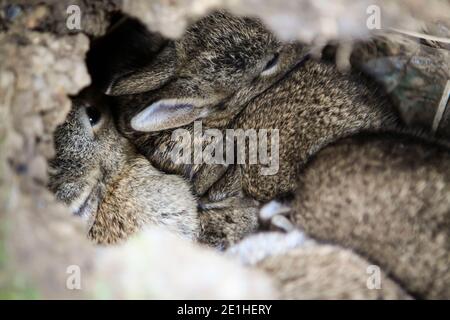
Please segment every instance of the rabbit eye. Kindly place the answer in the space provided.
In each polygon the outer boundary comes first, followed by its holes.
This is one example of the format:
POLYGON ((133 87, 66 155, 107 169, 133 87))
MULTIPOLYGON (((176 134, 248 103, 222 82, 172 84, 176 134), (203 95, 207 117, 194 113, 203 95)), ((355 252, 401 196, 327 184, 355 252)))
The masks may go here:
POLYGON ((277 69, 278 62, 279 58, 279 54, 277 53, 275 53, 272 58, 266 65, 264 69, 261 74, 263 76, 267 76, 273 74, 277 69))
POLYGON ((97 108, 93 107, 89 107, 85 109, 91 126, 95 126, 100 121, 101 117, 101 113, 97 108))

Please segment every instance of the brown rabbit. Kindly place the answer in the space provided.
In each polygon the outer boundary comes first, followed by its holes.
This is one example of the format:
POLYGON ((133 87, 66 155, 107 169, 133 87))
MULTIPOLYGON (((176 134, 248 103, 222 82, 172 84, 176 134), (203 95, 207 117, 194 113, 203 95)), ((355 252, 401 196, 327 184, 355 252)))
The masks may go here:
POLYGON ((387 276, 383 271, 352 251, 331 245, 319 245, 315 244, 295 249, 278 256, 271 256, 263 260, 256 265, 257 268, 266 272, 273 279, 282 299, 405 299, 411 298, 398 284, 387 276), (376 272, 380 273, 375 276, 379 278, 379 287, 376 282, 372 284, 372 277, 376 272))
POLYGON ((339 141, 318 152, 306 165, 301 175, 292 210, 288 213, 282 206, 272 205, 275 211, 285 211, 294 223, 315 239, 339 244, 354 250, 378 265, 411 293, 422 298, 450 298, 450 170, 450 150, 445 146, 422 138, 390 133, 385 134, 361 135, 339 141))
POLYGON ((296 196, 296 210, 292 217, 307 233, 320 239, 336 242, 354 249, 380 265, 397 279, 411 292, 427 298, 450 298, 450 173, 448 169, 450 164, 450 150, 445 147, 412 137, 387 134, 383 136, 360 137, 338 143, 334 146, 323 150, 319 156, 308 165, 301 177, 299 189, 296 196))
POLYGON ((264 232, 248 237, 238 244, 233 246, 226 251, 227 256, 236 258, 245 264, 254 267, 267 273, 273 281, 282 299, 409 299, 410 297, 398 284, 387 276, 378 266, 372 265, 366 260, 350 250, 337 246, 318 243, 307 237, 300 230, 291 230, 287 233, 277 232, 264 232))
POLYGON ((137 153, 133 146, 117 132, 103 97, 96 95, 88 89, 73 99, 73 107, 64 124, 60 125, 55 132, 55 142, 56 156, 51 162, 50 179, 49 186, 56 196, 70 207, 73 213, 82 217, 88 222, 88 235, 95 243, 114 243, 127 237, 147 224, 160 225, 189 239, 197 239, 199 232, 199 224, 197 210, 197 202, 188 183, 179 176, 163 174, 151 166, 147 159, 137 153))
MULTIPOLYGON (((179 73, 181 78, 172 80, 153 95, 156 101, 134 117, 130 117, 131 108, 127 108, 122 115, 125 120, 122 125, 131 119, 131 128, 150 131, 165 129, 186 123, 186 114, 193 115, 190 121, 203 117, 204 125, 216 125, 223 128, 223 123, 228 122, 235 128, 252 129, 280 129, 280 168, 277 174, 272 176, 261 176, 259 165, 245 165, 238 169, 232 166, 216 185, 209 189, 207 196, 210 201, 225 200, 242 186, 244 193, 264 201, 295 190, 299 179, 314 190, 316 186, 303 177, 305 168, 314 155, 331 143, 359 132, 382 132, 388 129, 398 130, 399 124, 393 109, 381 95, 362 77, 354 74, 340 75, 331 64, 309 60, 283 74, 282 78, 262 92, 250 91, 244 86, 226 99, 216 104, 218 111, 198 101, 202 97, 215 97, 206 80, 201 87, 202 78, 212 81, 211 70, 221 69, 214 83, 222 80, 227 69, 223 64, 215 68, 201 69, 203 55, 194 53, 187 68, 192 72, 185 74, 183 63, 175 68, 175 74, 179 73), (241 100, 245 105, 235 119, 219 117, 229 105, 234 110, 241 100), (173 91, 174 84, 191 79, 183 90, 173 91), (173 107, 176 114, 172 117, 168 113, 173 107), (177 101, 188 102, 176 108, 177 101), (189 68, 199 63, 194 71, 189 68), (229 192, 230 186, 234 192, 229 192)), ((406 203, 406 212, 414 212, 416 219, 410 225, 404 220, 405 225, 418 230, 418 235, 425 237, 424 244, 417 238, 408 238, 410 248, 415 248, 416 258, 423 263, 429 258, 417 249, 423 246, 434 246, 434 239, 427 236, 427 231, 422 231, 429 221, 419 214, 423 209, 438 220, 445 219, 449 207, 443 203, 443 211, 436 211, 432 205, 420 207, 406 203)), ((170 160, 165 156, 170 150, 170 133, 161 133, 156 139, 150 134, 141 136, 137 141, 144 153, 147 145, 155 143, 163 148, 147 148, 151 153, 146 156, 170 171, 170 160)), ((445 291, 438 283, 436 287, 414 283, 421 280, 417 274, 408 274, 404 277, 397 272, 393 272, 413 293, 428 297, 446 295, 445 291)), ((425 162, 426 171, 419 171, 417 178, 406 177, 402 180, 393 175, 381 179, 373 186, 382 186, 390 190, 400 181, 414 186, 419 176, 425 181, 431 181, 433 170, 444 170, 425 162)), ((201 41, 189 40, 196 45, 200 44, 208 52, 208 47, 203 45, 211 38, 217 38, 216 32, 209 31, 228 27, 226 20, 215 26, 215 18, 208 18, 199 26, 206 26, 206 31, 198 27, 193 27, 201 41)), ((382 247, 379 256, 366 254, 375 261, 380 261, 384 257, 389 260, 387 267, 391 271, 390 265, 403 258, 401 246, 397 255, 382 255, 382 247)), ((442 242, 437 242, 430 256, 440 257, 440 251, 447 260, 445 253, 449 251, 442 242)), ((404 208, 386 201, 381 209, 393 215, 404 208)), ((410 199, 421 199, 423 204, 427 198, 424 190, 411 188, 410 199)), ((374 220, 366 228, 372 228, 375 223, 385 224, 391 215, 387 214, 379 217, 374 215, 374 220)), ((181 169, 181 173, 188 171, 190 177, 198 178, 199 165, 192 174, 192 166, 181 169)), ((335 240, 332 227, 323 233, 323 239, 335 240)), ((383 195, 382 188, 377 192, 372 185, 369 189, 375 198, 383 195)), ((235 29, 233 34, 248 34, 245 26, 243 30, 235 29)), ((439 263, 430 265, 426 272, 430 275, 439 263)), ((448 196, 445 188, 436 196, 444 198, 448 196)), ((392 165, 382 169, 386 175, 392 172, 392 165)), ((335 172, 344 182, 349 178, 340 172, 335 172)), ((367 204, 376 207, 384 202, 373 201, 367 204)), ((321 226, 323 215, 318 214, 317 226, 321 226)), ((421 144, 418 150, 427 153, 427 147, 421 144)), ((346 213, 351 215, 360 213, 360 208, 346 213)), ((313 203, 320 212, 321 201, 313 203)), ((360 169, 359 179, 365 180, 365 176, 360 169)), ((369 247, 379 245, 375 242, 365 244, 369 247)), ((445 229, 440 225, 435 231, 440 232, 445 229)), ((330 219, 339 225, 340 219, 330 219)), ((234 43, 246 53, 247 49, 234 43)), ((361 199, 360 205, 364 207, 365 200, 361 199)), ((370 161, 370 152, 364 156, 370 161)), ((216 41, 212 49, 218 50, 216 41)), ((385 241, 396 239, 388 236, 385 241)), ((358 249, 358 244, 349 245, 358 249)), ((256 44, 259 38, 253 36, 256 44)), ((208 67, 211 61, 206 59, 208 67)), ((446 271, 440 274, 445 277, 446 271)), ((361 154, 368 150, 362 149, 361 154)))

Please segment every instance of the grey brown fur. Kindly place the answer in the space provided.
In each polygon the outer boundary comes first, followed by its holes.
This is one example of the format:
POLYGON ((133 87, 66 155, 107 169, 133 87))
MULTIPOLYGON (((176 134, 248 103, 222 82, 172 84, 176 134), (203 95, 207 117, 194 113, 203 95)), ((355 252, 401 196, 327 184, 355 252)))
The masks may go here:
POLYGON ((299 187, 294 202, 294 208, 290 216, 292 220, 308 234, 316 239, 339 244, 354 250, 380 266, 416 296, 430 298, 450 298, 450 170, 450 152, 448 148, 432 142, 407 135, 391 134, 383 134, 355 137, 342 140, 322 150, 309 162, 300 177, 299 187))
POLYGON ((358 132, 375 132, 389 128, 394 129, 400 126, 396 116, 391 107, 375 87, 360 75, 339 73, 334 66, 326 63, 309 60, 292 72, 277 85, 256 98, 247 106, 236 120, 233 128, 252 129, 278 129, 280 137, 279 156, 280 167, 278 173, 274 175, 261 175, 260 170, 263 165, 243 165, 242 170, 242 185, 246 193, 261 201, 268 201, 281 194, 292 192, 296 187, 300 170, 308 161, 310 157, 330 143, 358 132))
POLYGON ((96 243, 115 243, 126 238, 139 229, 148 224, 161 225, 189 239, 197 239, 200 228, 197 215, 197 202, 188 183, 179 176, 163 174, 150 165, 147 159, 137 153, 133 146, 116 131, 108 107, 103 98, 93 93, 88 89, 74 100, 72 109, 65 123, 58 127, 55 133, 55 143, 56 155, 51 163, 50 182, 49 186, 59 199, 71 207, 73 212, 88 221, 88 236, 96 243), (100 116, 99 122, 95 126, 91 125, 87 112, 88 108, 96 109, 100 116))
POLYGON ((374 265, 351 250, 335 245, 321 244, 307 237, 303 232, 294 229, 286 233, 278 232, 262 232, 247 238, 227 250, 227 255, 239 260, 245 264, 266 272, 272 279, 282 299, 411 299, 409 295, 379 267, 374 265))
POLYGON ((394 281, 387 276, 382 270, 380 274, 381 288, 368 287, 371 268, 371 263, 353 252, 336 246, 319 244, 312 244, 291 250, 284 254, 271 256, 258 263, 256 267, 268 273, 271 277, 280 294, 280 299, 389 299, 410 299, 409 295, 394 281))

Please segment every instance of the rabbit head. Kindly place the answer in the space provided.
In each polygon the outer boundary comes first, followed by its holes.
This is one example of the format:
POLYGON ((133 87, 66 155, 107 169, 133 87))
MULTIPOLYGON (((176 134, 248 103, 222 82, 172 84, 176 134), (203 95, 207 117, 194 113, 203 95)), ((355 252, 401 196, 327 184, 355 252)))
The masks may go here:
POLYGON ((126 75, 113 80, 107 92, 110 95, 127 95, 146 92, 144 101, 139 102, 137 106, 133 105, 138 99, 127 100, 124 112, 131 122, 131 128, 136 131, 153 132, 182 126, 191 123, 197 119, 203 119, 213 124, 231 119, 238 113, 246 103, 278 81, 306 55, 304 47, 297 44, 282 44, 256 19, 233 16, 225 12, 216 12, 204 18, 191 26, 182 38, 169 43, 147 68, 133 71, 126 75))
POLYGON ((190 187, 182 178, 172 175, 166 175, 158 171, 142 156, 138 154, 128 141, 119 134, 115 127, 104 96, 95 95, 87 90, 73 99, 73 106, 65 122, 55 130, 55 157, 51 160, 49 186, 59 200, 67 204, 73 213, 86 219, 90 238, 99 243, 112 243, 122 239, 148 224, 162 225, 177 233, 193 239, 197 238, 199 226, 196 200, 192 194, 190 187))

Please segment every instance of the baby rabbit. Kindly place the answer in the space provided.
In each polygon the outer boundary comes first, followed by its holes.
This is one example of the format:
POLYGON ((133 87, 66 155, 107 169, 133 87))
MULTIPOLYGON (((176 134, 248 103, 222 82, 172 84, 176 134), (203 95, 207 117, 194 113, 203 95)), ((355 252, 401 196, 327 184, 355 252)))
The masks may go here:
MULTIPOLYGON (((216 12, 202 19, 190 27, 182 38, 168 44, 161 52, 147 67, 133 70, 113 80, 107 92, 110 95, 119 95, 140 93, 160 89, 156 94, 138 96, 134 96, 125 110, 128 117, 133 117, 131 128, 135 131, 154 132, 178 127, 192 123, 194 120, 207 118, 211 126, 218 127, 220 123, 226 125, 237 114, 248 101, 274 84, 306 56, 306 49, 302 46, 294 44, 281 44, 258 20, 242 17, 236 17, 224 12, 216 12), (138 104, 140 98, 143 105, 138 104), (140 116, 135 115, 141 111, 140 116)), ((126 128, 130 128, 128 122, 126 128)))
POLYGON ((379 267, 372 265, 353 251, 337 246, 322 244, 308 238, 301 232, 297 230, 292 230, 286 233, 276 232, 264 232, 248 237, 238 244, 233 246, 226 251, 227 255, 238 259, 246 264, 266 272, 272 279, 279 292, 280 298, 285 299, 410 299, 409 295, 394 281, 387 276, 379 267))
POLYGON ((299 227, 315 239, 339 244, 352 249, 379 266, 411 293, 422 298, 450 298, 450 170, 450 150, 442 145, 408 135, 386 133, 384 134, 361 135, 339 141, 317 153, 305 167, 300 177, 299 185, 289 217, 299 227))
POLYGON ((384 272, 351 250, 341 248, 337 246, 314 244, 294 249, 282 255, 269 257, 256 264, 257 268, 267 273, 273 279, 282 299, 406 299, 410 299, 409 295, 394 281, 387 276, 384 272))
POLYGON ((235 120, 233 127, 237 129, 266 129, 279 130, 279 169, 276 175, 261 175, 264 164, 250 165, 246 164, 242 165, 242 186, 246 193, 261 201, 267 201, 281 194, 287 194, 295 190, 302 170, 311 157, 330 143, 359 132, 377 132, 388 130, 398 131, 402 127, 394 110, 377 88, 361 75, 353 73, 347 74, 340 74, 333 65, 322 62, 308 60, 299 68, 289 74, 275 86, 267 90, 252 101, 235 120))
MULTIPOLYGON (((169 159, 169 154, 176 142, 171 139, 172 130, 163 134, 158 131, 189 125, 197 119, 203 119, 203 127, 226 128, 247 103, 256 96, 274 85, 306 57, 306 48, 297 44, 281 44, 258 20, 233 16, 224 12, 216 12, 200 20, 188 29, 184 37, 169 44, 146 68, 131 70, 129 74, 113 80, 108 91, 109 95, 124 95, 116 99, 116 111, 121 132, 134 141, 140 151, 160 169, 169 172, 181 174, 189 178, 202 176, 200 172, 204 166, 176 164, 169 159)), ((213 170, 206 169, 205 177, 211 176, 213 170)), ((223 166, 216 166, 219 171, 223 173, 223 166)), ((207 187, 199 187, 201 194, 207 187)))
POLYGON ((75 215, 80 216, 87 221, 88 236, 95 242, 101 244, 115 243, 126 238, 144 225, 160 225, 188 239, 198 239, 200 227, 197 211, 197 202, 187 182, 179 176, 163 174, 150 165, 147 159, 138 154, 130 142, 117 132, 103 97, 95 94, 91 89, 86 89, 81 94, 73 99, 73 107, 66 120, 55 132, 55 146, 56 154, 51 163, 49 186, 59 199, 67 204, 75 215))

